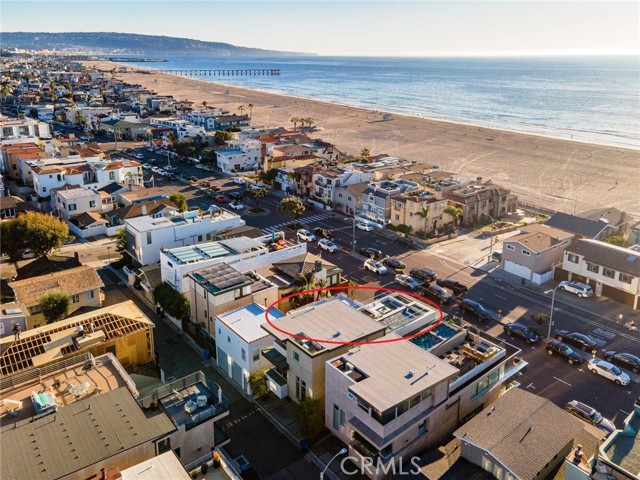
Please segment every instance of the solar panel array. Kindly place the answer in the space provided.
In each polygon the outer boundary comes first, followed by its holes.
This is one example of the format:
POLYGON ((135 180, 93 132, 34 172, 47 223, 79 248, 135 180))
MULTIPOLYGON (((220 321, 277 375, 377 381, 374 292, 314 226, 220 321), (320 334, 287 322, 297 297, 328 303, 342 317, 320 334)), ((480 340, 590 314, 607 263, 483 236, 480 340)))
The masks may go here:
POLYGON ((182 263, 189 263, 201 261, 217 257, 228 255, 229 251, 223 246, 215 242, 213 243, 209 243, 191 246, 181 247, 171 249, 168 253, 174 257, 178 261, 182 263))
POLYGON ((235 286, 241 285, 247 283, 252 283, 252 279, 246 275, 241 273, 232 267, 224 263, 221 263, 201 270, 197 272, 198 274, 204 281, 218 290, 225 290, 235 286))

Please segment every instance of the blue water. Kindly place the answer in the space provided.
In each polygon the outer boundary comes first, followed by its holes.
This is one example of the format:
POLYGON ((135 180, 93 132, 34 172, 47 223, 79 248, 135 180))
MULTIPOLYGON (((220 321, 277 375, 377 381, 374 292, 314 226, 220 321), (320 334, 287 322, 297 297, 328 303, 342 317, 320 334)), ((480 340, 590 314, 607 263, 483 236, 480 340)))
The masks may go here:
POLYGON ((209 69, 280 68, 281 76, 199 77, 204 80, 349 105, 432 118, 611 145, 640 148, 640 63, 638 57, 555 57, 533 58, 381 58, 359 57, 281 57, 265 58, 245 57, 225 58, 190 56, 167 56, 168 63, 150 63, 132 64, 157 69, 209 69))

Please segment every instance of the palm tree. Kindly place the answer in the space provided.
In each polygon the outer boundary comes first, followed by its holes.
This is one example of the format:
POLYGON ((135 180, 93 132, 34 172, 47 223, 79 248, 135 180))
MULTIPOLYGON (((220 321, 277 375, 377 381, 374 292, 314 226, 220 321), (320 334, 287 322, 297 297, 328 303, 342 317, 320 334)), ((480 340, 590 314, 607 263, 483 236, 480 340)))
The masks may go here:
POLYGON ((370 149, 366 147, 364 147, 361 151, 361 159, 365 160, 369 158, 371 154, 370 149))
POLYGON ((352 299, 356 296, 355 295, 356 289, 352 287, 355 287, 359 284, 353 280, 349 280, 348 285, 348 297, 352 299))
POLYGON ((306 121, 306 118, 301 117, 297 120, 300 122, 301 126, 301 132, 305 131, 304 130, 304 125, 306 121))
POLYGON ((242 115, 245 108, 244 105, 240 105, 238 108, 238 111, 239 109, 241 115, 242 115))
POLYGON ((457 220, 461 217, 463 213, 462 209, 453 205, 451 205, 444 209, 443 212, 452 216, 454 221, 454 226, 457 225, 457 220))
POLYGON ((305 122, 308 126, 309 131, 311 131, 311 127, 315 122, 313 118, 311 117, 307 117, 306 119, 305 117, 305 122))
POLYGON ((249 112, 249 116, 250 120, 252 116, 252 110, 254 106, 254 104, 250 103, 248 104, 249 112))
POLYGON ((206 100, 202 102, 202 106, 205 108, 206 108, 208 103, 206 100))
POLYGON ((423 218, 426 219, 429 217, 430 211, 428 207, 424 207, 418 214, 419 215, 423 218))
POLYGON ((300 120, 300 118, 296 116, 290 118, 290 123, 291 121, 294 125, 294 130, 298 129, 297 128, 297 124, 300 120))
MULTIPOLYGON (((326 279, 321 279, 318 284, 319 288, 323 288, 321 289, 327 288, 327 283, 326 279)), ((319 293, 318 291, 317 299, 319 299, 323 297, 324 296, 328 296, 329 292, 330 291, 320 291, 319 293)))

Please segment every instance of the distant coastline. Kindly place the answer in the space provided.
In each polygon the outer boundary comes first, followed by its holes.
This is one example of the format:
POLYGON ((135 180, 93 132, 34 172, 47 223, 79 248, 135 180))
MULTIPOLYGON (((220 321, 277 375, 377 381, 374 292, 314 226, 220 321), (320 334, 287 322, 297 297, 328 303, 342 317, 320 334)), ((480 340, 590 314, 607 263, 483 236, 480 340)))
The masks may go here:
MULTIPOLYGON (((640 216, 636 179, 640 177, 640 151, 631 149, 488 128, 464 123, 419 118, 408 115, 392 114, 391 120, 383 121, 383 111, 283 95, 158 73, 151 69, 143 69, 150 73, 127 72, 116 76, 126 82, 140 84, 161 94, 192 101, 197 105, 204 101, 211 106, 237 111, 238 106, 252 104, 252 125, 259 128, 264 125, 294 128, 289 119, 293 116, 312 117, 318 129, 313 135, 334 144, 347 153, 358 154, 362 148, 369 148, 373 154, 385 153, 416 161, 427 170, 436 164, 442 169, 467 177, 491 178, 496 183, 510 188, 525 203, 571 213, 598 207, 611 206, 640 216)), ((109 62, 89 63, 107 71, 116 65, 109 62)))

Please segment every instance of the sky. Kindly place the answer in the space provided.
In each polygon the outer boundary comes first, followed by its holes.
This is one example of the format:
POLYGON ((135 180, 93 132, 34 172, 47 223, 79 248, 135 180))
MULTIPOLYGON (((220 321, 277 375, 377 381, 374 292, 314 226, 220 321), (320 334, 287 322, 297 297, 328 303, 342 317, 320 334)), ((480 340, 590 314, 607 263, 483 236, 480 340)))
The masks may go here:
POLYGON ((534 0, 470 1, 403 1, 335 0, 245 1, 131 0, 124 2, 105 0, 66 1, 0 0, 0 32, 25 31, 65 32, 70 31, 108 31, 172 36, 229 43, 240 46, 327 55, 403 56, 586 54, 640 54, 640 8, 637 0, 588 2, 579 0, 559 1, 534 0))

